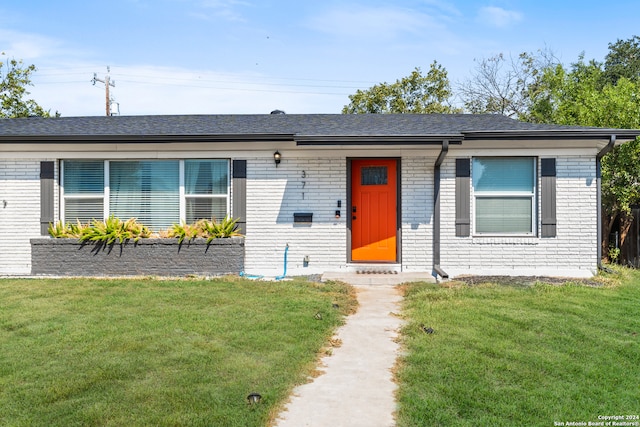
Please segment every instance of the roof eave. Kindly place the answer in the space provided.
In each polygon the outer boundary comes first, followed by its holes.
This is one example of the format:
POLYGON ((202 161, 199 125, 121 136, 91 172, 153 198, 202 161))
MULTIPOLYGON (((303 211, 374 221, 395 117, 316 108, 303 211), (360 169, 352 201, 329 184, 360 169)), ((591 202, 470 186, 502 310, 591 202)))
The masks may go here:
POLYGON ((210 134, 194 135, 177 134, 175 135, 4 135, 0 136, 0 142, 45 143, 84 143, 91 142, 102 143, 107 142, 114 143, 164 143, 187 142, 205 143, 218 142, 294 142, 294 135, 290 134, 210 134))
POLYGON ((513 130, 491 131, 462 131, 465 141, 496 139, 526 139, 528 140, 535 139, 608 139, 614 134, 618 143, 633 140, 640 135, 640 130, 612 129, 575 129, 559 130, 513 130))
POLYGON ((441 145, 444 140, 448 140, 450 144, 461 144, 463 139, 462 134, 451 134, 449 135, 352 135, 330 136, 324 135, 296 136, 295 141, 297 146, 380 146, 391 145, 422 146, 441 145))

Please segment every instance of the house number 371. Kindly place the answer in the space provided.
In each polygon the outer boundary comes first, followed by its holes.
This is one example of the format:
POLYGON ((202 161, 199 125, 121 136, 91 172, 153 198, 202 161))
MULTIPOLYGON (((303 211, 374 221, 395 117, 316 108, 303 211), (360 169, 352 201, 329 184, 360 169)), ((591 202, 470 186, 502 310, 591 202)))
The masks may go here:
MULTIPOLYGON (((303 179, 307 177, 306 171, 303 170, 301 174, 301 176, 303 179)), ((302 185, 302 186, 303 191, 304 189, 306 185, 306 181, 301 181, 302 185)), ((304 191, 301 192, 303 201, 305 198, 305 193, 304 191)))

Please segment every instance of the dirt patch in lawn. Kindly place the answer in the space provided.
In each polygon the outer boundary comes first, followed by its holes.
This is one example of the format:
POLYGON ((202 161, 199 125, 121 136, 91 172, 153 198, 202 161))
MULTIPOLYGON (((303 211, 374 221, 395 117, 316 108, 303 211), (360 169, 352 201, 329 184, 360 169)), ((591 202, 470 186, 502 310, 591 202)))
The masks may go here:
POLYGON ((476 276, 470 275, 468 276, 458 276, 451 282, 460 282, 466 285, 476 285, 490 283, 513 286, 529 286, 541 283, 555 285, 577 284, 579 285, 600 287, 605 285, 606 281, 601 278, 572 278, 560 277, 538 276, 476 276))

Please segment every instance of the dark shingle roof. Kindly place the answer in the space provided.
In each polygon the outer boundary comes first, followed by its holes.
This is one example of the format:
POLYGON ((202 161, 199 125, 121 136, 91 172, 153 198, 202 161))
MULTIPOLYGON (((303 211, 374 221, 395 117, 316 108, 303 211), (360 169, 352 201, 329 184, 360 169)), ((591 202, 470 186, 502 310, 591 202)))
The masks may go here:
MULTIPOLYGON (((261 115, 177 115, 93 117, 77 117, 0 119, 0 140, 21 139, 43 139, 69 136, 89 139, 120 136, 134 139, 173 136, 261 136, 265 138, 278 135, 282 138, 326 137, 330 138, 347 137, 432 137, 455 136, 462 139, 473 135, 477 138, 537 133, 584 134, 592 137, 604 135, 614 130, 606 129, 525 123, 501 115, 485 114, 376 114, 354 115, 330 114, 265 114, 261 115)), ((640 131, 628 131, 629 136, 637 135, 640 131)))

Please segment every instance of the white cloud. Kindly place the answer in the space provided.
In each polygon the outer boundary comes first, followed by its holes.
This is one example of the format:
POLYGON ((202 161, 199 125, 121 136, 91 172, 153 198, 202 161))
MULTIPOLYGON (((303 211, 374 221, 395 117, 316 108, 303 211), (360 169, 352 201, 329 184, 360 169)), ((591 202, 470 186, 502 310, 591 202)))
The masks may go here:
POLYGON ((490 6, 480 8, 478 15, 478 20, 484 24, 500 28, 504 28, 512 25, 522 20, 523 16, 521 12, 507 10, 499 7, 490 6))
POLYGON ((423 0, 423 3, 428 6, 432 6, 444 13, 443 14, 442 17, 447 17, 451 16, 458 17, 462 16, 462 14, 459 10, 452 2, 440 0, 423 0))
POLYGON ((312 28, 318 31, 341 37, 345 36, 350 37, 368 39, 387 39, 392 38, 402 33, 419 33, 428 28, 441 27, 431 16, 408 9, 384 7, 346 6, 329 10, 312 18, 308 24, 312 28))
POLYGON ((210 20, 213 18, 221 18, 228 21, 237 22, 245 22, 245 20, 240 12, 237 10, 239 6, 249 6, 250 4, 244 1, 238 0, 198 0, 196 5, 203 10, 192 13, 192 16, 206 20, 210 20))
MULTIPOLYGON (((204 70, 192 70, 181 68, 146 66, 115 67, 111 67, 111 78, 116 84, 110 91, 110 95, 118 103, 121 115, 164 114, 265 114, 275 109, 281 109, 289 113, 339 113, 342 106, 348 103, 348 94, 354 92, 353 88, 344 89, 320 88, 304 85, 297 86, 293 83, 273 81, 262 75, 249 73, 227 74, 204 70)), ((58 111, 64 116, 92 116, 105 114, 105 90, 102 82, 91 86, 90 79, 93 74, 86 71, 85 75, 68 77, 62 72, 48 69, 35 80, 30 94, 43 108, 58 111)), ((76 64, 75 69, 89 70, 93 66, 76 64)), ((98 73, 98 77, 103 78, 103 71, 98 73)), ((94 66, 94 70, 105 70, 94 66)))
POLYGON ((5 30, 0 30, 0 46, 2 46, 2 50, 7 56, 28 61, 50 55, 60 49, 61 43, 53 38, 42 36, 36 34, 5 30))
POLYGON ((38 68, 45 67, 50 63, 62 60, 72 64, 81 58, 85 61, 94 56, 94 51, 89 48, 80 47, 76 44, 70 44, 56 37, 44 35, 36 33, 7 30, 0 29, 0 51, 4 52, 7 57, 17 59, 29 64, 35 64, 38 68))

